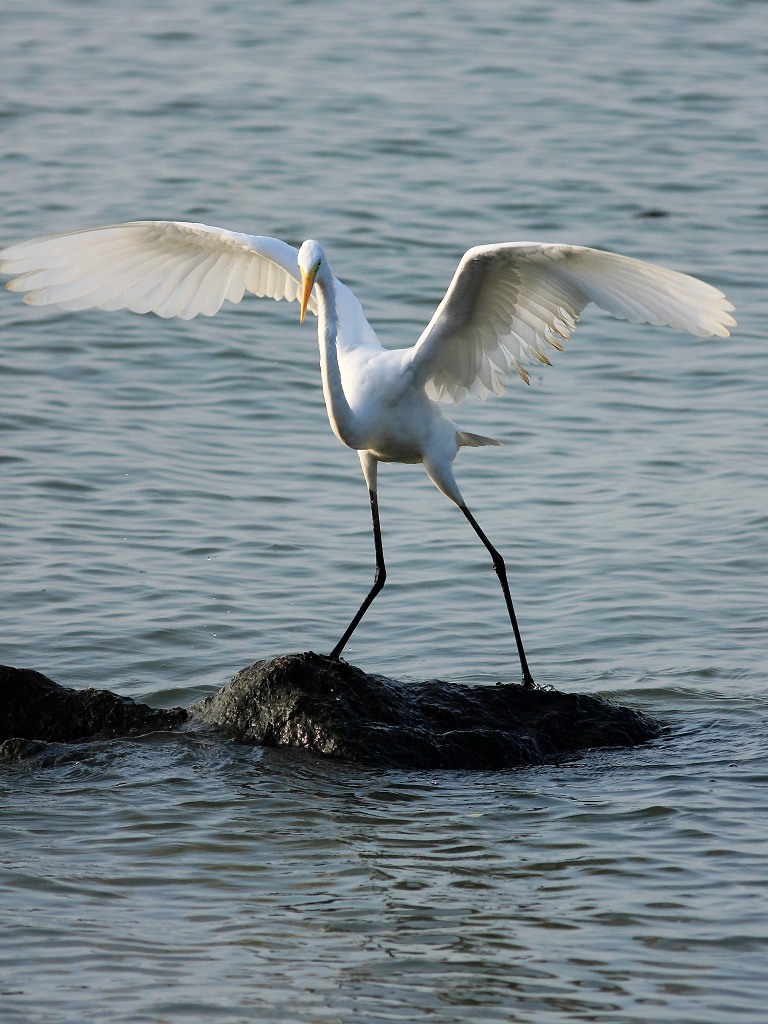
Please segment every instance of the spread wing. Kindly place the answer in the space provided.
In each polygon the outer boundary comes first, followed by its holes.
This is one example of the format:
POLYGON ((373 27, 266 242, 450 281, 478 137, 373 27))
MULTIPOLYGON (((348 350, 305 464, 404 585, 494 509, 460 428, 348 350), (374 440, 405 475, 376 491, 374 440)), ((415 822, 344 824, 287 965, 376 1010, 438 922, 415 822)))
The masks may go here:
POLYGON ((527 383, 525 365, 535 360, 548 365, 551 350, 562 351, 584 309, 591 301, 617 317, 638 323, 673 326, 700 336, 729 336, 733 306, 720 291, 696 278, 633 258, 579 246, 539 243, 512 243, 473 247, 464 255, 446 294, 412 352, 412 367, 431 398, 458 403, 470 392, 482 398, 491 393, 500 394, 506 389, 506 377, 516 371, 527 383))
MULTIPOLYGON (((153 312, 161 316, 189 319, 199 314, 213 316, 226 300, 237 304, 246 292, 277 299, 297 300, 300 288, 296 248, 278 239, 244 234, 201 224, 166 221, 139 221, 35 239, 0 250, 0 271, 14 276, 7 286, 12 291, 25 292, 24 301, 32 305, 54 304, 68 310, 95 308, 107 310, 128 309, 140 313, 153 312)), ((317 314, 317 303, 313 294, 307 308, 317 314)))

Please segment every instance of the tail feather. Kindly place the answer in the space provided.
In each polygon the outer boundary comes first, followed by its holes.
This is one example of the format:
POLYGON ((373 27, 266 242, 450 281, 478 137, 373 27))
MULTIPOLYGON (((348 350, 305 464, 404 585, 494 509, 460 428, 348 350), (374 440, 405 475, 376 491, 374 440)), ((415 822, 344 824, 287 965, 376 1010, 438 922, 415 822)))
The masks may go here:
POLYGON ((506 442, 494 439, 481 435, 469 432, 459 430, 457 433, 457 440, 459 447, 502 446, 506 442))

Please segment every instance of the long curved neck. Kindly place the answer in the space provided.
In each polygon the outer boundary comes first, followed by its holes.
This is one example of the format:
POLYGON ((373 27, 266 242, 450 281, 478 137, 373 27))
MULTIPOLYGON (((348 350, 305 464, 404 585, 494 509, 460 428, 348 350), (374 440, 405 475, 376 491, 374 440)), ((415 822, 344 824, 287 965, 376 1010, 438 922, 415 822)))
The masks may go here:
POLYGON ((318 337, 320 352, 321 375, 324 397, 331 427, 338 438, 349 447, 356 448, 358 432, 357 417, 351 408, 344 392, 337 348, 337 333, 338 327, 335 290, 332 274, 328 273, 320 274, 316 281, 315 286, 318 302, 318 337))

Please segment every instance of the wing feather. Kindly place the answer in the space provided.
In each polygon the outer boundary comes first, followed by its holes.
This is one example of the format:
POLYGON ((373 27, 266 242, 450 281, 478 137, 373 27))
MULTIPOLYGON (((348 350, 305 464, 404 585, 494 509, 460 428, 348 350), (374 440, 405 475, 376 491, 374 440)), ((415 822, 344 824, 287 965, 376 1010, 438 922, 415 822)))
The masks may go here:
POLYGON ((411 365, 432 398, 459 403, 469 392, 484 398, 488 393, 502 394, 507 379, 514 371, 527 381, 525 365, 534 360, 547 365, 546 347, 562 351, 586 306, 592 301, 616 317, 639 323, 674 326, 700 336, 727 336, 735 321, 730 314, 733 308, 723 293, 697 278, 618 254, 577 246, 540 243, 510 243, 475 247, 464 255, 446 294, 412 352, 411 365))
MULTIPOLYGON (((25 293, 25 302, 34 305, 54 304, 69 310, 96 308, 108 310, 127 309, 186 319, 199 315, 213 316, 225 301, 239 302, 246 292, 279 300, 297 300, 300 287, 296 248, 278 239, 244 234, 201 224, 167 221, 139 221, 30 240, 0 251, 0 271, 14 276, 7 288, 25 293)), ((316 297, 311 295, 308 309, 317 314, 316 297)))

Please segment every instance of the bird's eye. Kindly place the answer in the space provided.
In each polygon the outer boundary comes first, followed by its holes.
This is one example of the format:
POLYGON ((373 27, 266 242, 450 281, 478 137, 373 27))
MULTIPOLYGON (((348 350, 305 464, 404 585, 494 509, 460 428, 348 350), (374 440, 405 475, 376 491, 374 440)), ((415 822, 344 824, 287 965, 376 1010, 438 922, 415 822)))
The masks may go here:
POLYGON ((322 261, 321 259, 317 259, 316 263, 314 268, 315 272, 319 271, 322 261))

